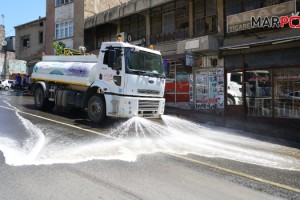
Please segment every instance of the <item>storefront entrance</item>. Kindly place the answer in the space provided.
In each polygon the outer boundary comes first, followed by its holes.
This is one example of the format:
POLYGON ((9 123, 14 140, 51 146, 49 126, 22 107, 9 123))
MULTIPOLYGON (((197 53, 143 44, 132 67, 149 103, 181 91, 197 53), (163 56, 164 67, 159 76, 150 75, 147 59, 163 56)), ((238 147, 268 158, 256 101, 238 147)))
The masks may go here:
POLYGON ((241 69, 240 70, 236 69, 238 70, 228 70, 225 77, 226 79, 226 87, 227 89, 225 95, 225 100, 226 104, 225 109, 225 114, 228 115, 239 116, 243 116, 244 114, 244 110, 243 91, 243 73, 241 69))

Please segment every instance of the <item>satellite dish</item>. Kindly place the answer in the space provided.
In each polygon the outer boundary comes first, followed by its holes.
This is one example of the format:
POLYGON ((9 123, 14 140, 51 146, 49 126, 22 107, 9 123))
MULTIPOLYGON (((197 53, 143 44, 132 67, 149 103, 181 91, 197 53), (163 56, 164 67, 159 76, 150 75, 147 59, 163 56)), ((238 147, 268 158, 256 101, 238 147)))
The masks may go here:
POLYGON ((7 42, 5 40, 1 42, 2 46, 6 46, 7 44, 7 42))

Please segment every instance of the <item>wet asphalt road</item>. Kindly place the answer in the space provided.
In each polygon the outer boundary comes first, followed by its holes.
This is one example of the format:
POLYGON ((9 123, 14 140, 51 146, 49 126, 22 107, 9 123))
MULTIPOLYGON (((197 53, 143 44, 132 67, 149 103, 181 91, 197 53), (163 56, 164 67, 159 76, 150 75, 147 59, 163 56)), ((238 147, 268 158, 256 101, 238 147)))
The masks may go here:
POLYGON ((196 125, 183 121, 181 126, 172 123, 181 121, 172 116, 166 116, 165 122, 152 122, 140 120, 123 120, 107 119, 104 124, 97 125, 90 123, 85 112, 81 110, 74 110, 67 112, 60 110, 42 112, 34 109, 32 97, 19 95, 13 92, 0 91, 0 200, 23 199, 160 199, 300 199, 300 149, 276 144, 263 143, 238 135, 239 131, 229 130, 234 135, 226 135, 228 140, 219 136, 220 132, 228 132, 227 128, 215 130, 204 125, 196 125), (194 135, 187 135, 194 130, 194 135), (169 137, 175 132, 174 137, 169 137), (164 126, 170 126, 167 130, 164 126))

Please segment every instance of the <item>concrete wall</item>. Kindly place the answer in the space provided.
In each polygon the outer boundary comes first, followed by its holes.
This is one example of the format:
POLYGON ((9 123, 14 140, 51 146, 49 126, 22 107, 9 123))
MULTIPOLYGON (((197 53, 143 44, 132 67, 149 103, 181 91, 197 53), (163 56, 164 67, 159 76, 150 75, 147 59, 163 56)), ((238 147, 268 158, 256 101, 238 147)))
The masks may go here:
POLYGON ((85 1, 81 0, 74 0, 74 13, 77 13, 75 14, 74 15, 73 23, 74 29, 73 44, 73 48, 77 50, 79 46, 83 46, 84 44, 84 7, 85 1))
MULTIPOLYGON (((4 72, 5 70, 3 69, 5 61, 5 53, 1 51, 0 52, 0 79, 5 79, 5 75, 4 72)), ((8 60, 14 60, 15 58, 15 52, 7 52, 6 61, 6 66, 8 66, 8 60)), ((8 75, 8 70, 7 73, 8 75)))
POLYGON ((55 9, 55 23, 58 23, 68 21, 73 19, 74 15, 74 13, 73 4, 71 3, 72 4, 68 4, 60 6, 55 9))
POLYGON ((127 3, 130 0, 85 0, 84 3, 85 10, 84 17, 84 18, 88 18, 89 17, 94 16, 94 15, 107 10, 116 6, 127 3))
MULTIPOLYGON (((109 22, 120 19, 120 18, 136 13, 141 12, 153 7, 172 1, 173 0, 128 0, 130 1, 124 0, 119 0, 123 3, 121 5, 119 4, 115 4, 115 6, 110 8, 111 9, 104 9, 97 14, 86 19, 85 22, 85 29, 89 28, 109 22)), ((114 0, 110 0, 109 2, 114 2, 114 0)), ((104 4, 102 5, 106 5, 108 4, 104 4)))
POLYGON ((4 25, 0 25, 0 52, 2 49, 2 43, 1 45, 2 42, 5 38, 5 29, 4 25))
POLYGON ((15 27, 16 33, 16 58, 21 60, 25 60, 29 62, 35 60, 39 60, 41 57, 41 53, 46 50, 45 49, 45 25, 46 19, 42 18, 37 20, 15 27), (30 41, 30 46, 27 47, 23 47, 22 41, 22 37, 25 37, 23 36, 29 37, 30 41), (43 32, 43 43, 40 43, 40 32, 43 32))
POLYGON ((55 37, 55 1, 53 0, 47 0, 46 5, 46 20, 45 43, 45 54, 48 55, 52 55, 54 54, 54 50, 52 47, 55 37))

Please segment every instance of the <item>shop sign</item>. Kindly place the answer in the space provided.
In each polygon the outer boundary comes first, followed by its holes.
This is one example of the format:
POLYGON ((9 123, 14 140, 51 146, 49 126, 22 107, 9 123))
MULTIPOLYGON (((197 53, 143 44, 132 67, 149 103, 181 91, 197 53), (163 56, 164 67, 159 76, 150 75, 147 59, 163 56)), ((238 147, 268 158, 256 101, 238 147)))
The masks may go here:
POLYGON ((198 49, 199 47, 199 39, 195 39, 197 40, 187 41, 185 45, 185 49, 198 49))
POLYGON ((227 16, 227 33, 235 32, 254 28, 269 27, 282 27, 286 24, 289 24, 291 28, 296 28, 294 23, 297 19, 300 25, 299 19, 299 15, 298 17, 295 13, 294 16, 288 17, 295 9, 294 5, 294 1, 289 1, 284 3, 274 5, 241 13, 227 16))
POLYGON ((193 56, 191 51, 185 51, 185 56, 186 60, 185 58, 186 64, 186 66, 188 66, 192 67, 194 63, 194 61, 193 56))

